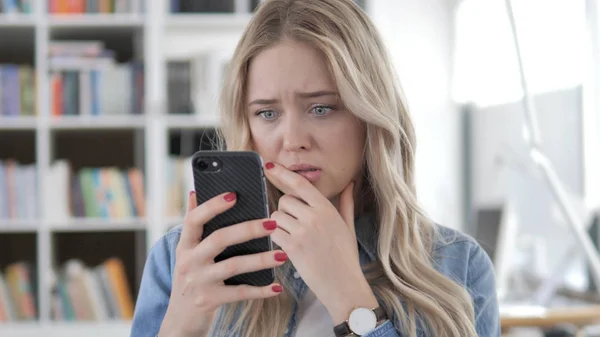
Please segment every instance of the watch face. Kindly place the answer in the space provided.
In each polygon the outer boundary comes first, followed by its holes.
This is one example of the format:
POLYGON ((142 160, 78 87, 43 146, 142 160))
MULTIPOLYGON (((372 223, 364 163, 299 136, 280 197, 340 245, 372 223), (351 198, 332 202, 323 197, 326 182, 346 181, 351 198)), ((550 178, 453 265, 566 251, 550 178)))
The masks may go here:
POLYGON ((349 319, 348 324, 350 328, 355 334, 359 335, 363 335, 369 332, 375 328, 377 324, 377 319, 375 313, 371 309, 365 308, 355 308, 351 313, 349 319))

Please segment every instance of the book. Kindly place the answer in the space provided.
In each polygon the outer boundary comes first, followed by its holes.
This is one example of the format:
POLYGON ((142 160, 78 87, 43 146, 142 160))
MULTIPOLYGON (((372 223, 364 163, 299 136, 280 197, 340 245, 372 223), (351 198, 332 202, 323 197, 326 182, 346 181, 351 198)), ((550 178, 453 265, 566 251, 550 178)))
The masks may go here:
POLYGON ((121 259, 116 257, 110 257, 97 266, 87 266, 80 259, 74 258, 68 260, 64 264, 53 270, 51 287, 52 291, 51 300, 51 318, 58 321, 96 321, 119 320, 129 320, 133 318, 134 303, 133 294, 126 272, 126 268, 121 259))
POLYGON ((31 14, 33 11, 33 4, 34 0, 4 0, 0 2, 0 13, 9 14, 31 14))
POLYGON ((0 64, 0 116, 5 117, 12 117, 33 116, 37 115, 36 92, 36 77, 35 70, 31 65, 9 64, 0 64))
POLYGON ((142 218, 146 216, 146 202, 143 172, 138 168, 132 168, 121 170, 114 167, 84 167, 74 172, 69 162, 65 160, 57 160, 51 165, 49 183, 47 201, 44 205, 50 221, 59 222, 75 218, 125 219, 136 218, 142 218))
POLYGON ((9 220, 34 220, 39 217, 38 204, 38 191, 37 166, 34 164, 24 164, 20 163, 14 159, 8 158, 0 161, 0 219, 9 220))
POLYGON ((63 116, 76 116, 137 115, 143 113, 144 90, 144 68, 142 62, 136 61, 117 63, 114 51, 106 49, 102 41, 52 41, 49 47, 50 79, 51 115, 56 118, 63 116))
POLYGON ((140 12, 140 8, 142 0, 49 0, 48 8, 50 13, 55 14, 67 15, 86 14, 135 13, 140 12))

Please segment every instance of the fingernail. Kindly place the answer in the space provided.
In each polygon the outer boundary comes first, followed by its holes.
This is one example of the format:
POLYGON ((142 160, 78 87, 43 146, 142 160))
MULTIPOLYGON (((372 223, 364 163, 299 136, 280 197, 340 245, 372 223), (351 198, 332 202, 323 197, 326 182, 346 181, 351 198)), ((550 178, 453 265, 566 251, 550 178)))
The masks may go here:
POLYGON ((267 230, 275 230, 277 228, 277 224, 276 221, 272 220, 268 220, 263 223, 264 228, 267 230))
POLYGON ((272 288, 273 291, 277 293, 281 293, 283 291, 283 287, 280 285, 273 285, 272 288))
POLYGON ((192 190, 189 192, 189 195, 190 197, 196 192, 192 190))
POLYGON ((267 162, 265 165, 266 169, 269 170, 273 168, 274 168, 275 165, 271 162, 267 162))
POLYGON ((235 200, 236 198, 236 194, 233 192, 231 192, 229 193, 224 196, 224 200, 228 202, 231 202, 235 200))
POLYGON ((287 254, 284 252, 277 252, 275 255, 275 260, 281 262, 283 262, 287 260, 288 258, 287 254))

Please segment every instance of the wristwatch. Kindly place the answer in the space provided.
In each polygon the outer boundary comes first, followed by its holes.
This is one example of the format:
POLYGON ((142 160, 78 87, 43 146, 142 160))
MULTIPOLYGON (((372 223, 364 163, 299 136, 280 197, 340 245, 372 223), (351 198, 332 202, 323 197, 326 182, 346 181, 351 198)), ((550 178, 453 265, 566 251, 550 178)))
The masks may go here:
POLYGON ((352 310, 350 314, 349 319, 334 327, 334 332, 336 337, 340 337, 347 336, 352 334, 358 336, 364 335, 377 327, 377 324, 383 320, 387 319, 385 311, 380 307, 371 309, 362 307, 357 307, 352 310))

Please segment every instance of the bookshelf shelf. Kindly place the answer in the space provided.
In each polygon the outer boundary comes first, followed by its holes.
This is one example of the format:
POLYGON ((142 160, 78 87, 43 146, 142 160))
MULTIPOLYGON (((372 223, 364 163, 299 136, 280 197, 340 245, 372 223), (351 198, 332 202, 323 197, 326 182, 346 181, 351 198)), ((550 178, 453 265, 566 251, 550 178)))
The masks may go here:
POLYGON ((145 125, 145 117, 141 115, 105 116, 99 115, 101 116, 63 116, 53 119, 50 124, 52 129, 61 130, 95 129, 130 129, 143 128, 145 125))
POLYGON ((0 130, 33 130, 37 128, 38 119, 34 116, 28 116, 8 117, 4 117, 0 116, 0 130))
POLYGON ((4 324, 0 323, 0 330, 4 336, 17 337, 34 336, 55 337, 81 337, 84 330, 86 335, 95 336, 128 337, 131 325, 131 322, 125 321, 108 321, 106 322, 61 322, 41 323, 37 322, 25 323, 14 323, 4 324))
POLYGON ((84 27, 95 28, 118 27, 142 27, 144 23, 144 19, 142 15, 138 14, 123 14, 117 13, 115 14, 50 14, 48 17, 48 23, 51 28, 79 28, 84 27))
POLYGON ((11 220, 0 220, 0 233, 25 233, 36 232, 39 228, 39 220, 22 220, 14 219, 16 220, 9 219, 11 220))
POLYGON ((54 232, 96 232, 119 231, 130 231, 147 230, 147 221, 144 219, 133 218, 129 219, 118 219, 86 218, 72 218, 65 221, 52 221, 50 224, 50 229, 54 232))
POLYGON ((213 128, 218 126, 219 122, 218 116, 214 115, 204 116, 206 115, 198 114, 196 115, 169 115, 167 118, 167 125, 169 129, 192 129, 213 128))
POLYGON ((36 26, 35 17, 30 14, 4 14, 0 13, 0 29, 15 27, 26 27, 33 28, 36 26))

